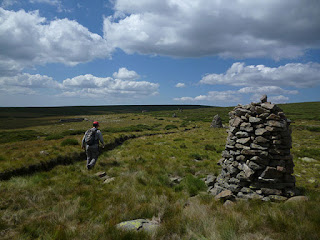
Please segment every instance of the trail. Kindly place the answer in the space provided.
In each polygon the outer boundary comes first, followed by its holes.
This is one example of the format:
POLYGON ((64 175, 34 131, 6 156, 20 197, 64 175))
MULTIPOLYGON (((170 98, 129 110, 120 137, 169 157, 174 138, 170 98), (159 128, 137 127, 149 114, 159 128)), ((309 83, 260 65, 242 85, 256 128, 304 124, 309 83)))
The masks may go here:
MULTIPOLYGON (((67 156, 59 156, 56 158, 27 166, 10 170, 4 172, 0 172, 0 180, 8 180, 13 177, 18 176, 31 175, 43 171, 49 171, 56 166, 61 165, 70 165, 76 162, 82 161, 86 160, 86 154, 83 150, 83 152, 74 152, 67 156)), ((122 136, 120 138, 116 138, 114 142, 105 145, 105 149, 101 149, 101 154, 104 152, 113 150, 117 147, 122 145, 125 141, 138 138, 151 136, 162 135, 174 134, 192 130, 196 127, 189 129, 185 129, 181 131, 177 132, 153 133, 141 135, 133 135, 135 134, 122 136)))

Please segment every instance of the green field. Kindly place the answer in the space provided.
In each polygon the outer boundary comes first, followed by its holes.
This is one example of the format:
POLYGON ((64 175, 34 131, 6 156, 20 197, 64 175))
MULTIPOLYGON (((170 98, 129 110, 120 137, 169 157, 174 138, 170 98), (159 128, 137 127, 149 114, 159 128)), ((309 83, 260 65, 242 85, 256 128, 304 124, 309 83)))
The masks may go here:
POLYGON ((214 114, 219 114, 227 127, 229 118, 228 113, 232 108, 197 106, 112 106, 86 107, 36 108, 0 108, 0 176, 7 176, 7 180, 0 181, 0 239, 196 239, 236 240, 241 239, 312 239, 320 239, 320 102, 279 105, 293 122, 292 128, 293 147, 291 151, 294 157, 296 185, 310 200, 302 203, 282 203, 251 201, 241 201, 230 207, 226 207, 220 202, 214 201, 214 196, 207 194, 203 178, 210 174, 218 175, 221 169, 217 164, 225 145, 227 134, 225 129, 214 129, 209 127, 214 114), (93 120, 99 121, 107 147, 101 154, 93 171, 86 170, 84 156, 80 144, 84 132, 90 127, 93 120), (121 231, 114 226, 120 222, 140 218, 157 219, 161 222, 158 230, 152 233, 121 231), (115 180, 106 184, 94 174, 102 170, 115 180), (87 118, 89 120, 80 122, 59 122, 59 119, 74 118, 87 118), (173 184, 170 178, 176 176, 183 178, 180 183, 173 184))

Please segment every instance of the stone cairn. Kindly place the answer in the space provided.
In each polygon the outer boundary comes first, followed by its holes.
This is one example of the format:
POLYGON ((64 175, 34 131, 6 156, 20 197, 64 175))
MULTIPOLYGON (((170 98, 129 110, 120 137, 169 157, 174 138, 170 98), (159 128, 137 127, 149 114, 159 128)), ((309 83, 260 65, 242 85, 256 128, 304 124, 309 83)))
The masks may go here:
POLYGON ((230 124, 226 146, 219 163, 222 167, 222 170, 210 192, 214 195, 230 195, 228 199, 235 198, 271 200, 284 200, 297 194, 295 187, 295 177, 292 176, 294 164, 290 149, 292 147, 290 121, 279 107, 267 101, 267 96, 263 95, 260 103, 252 103, 248 105, 238 105, 229 114, 230 119, 229 124, 230 124))
POLYGON ((221 128, 223 127, 222 122, 222 121, 219 115, 218 114, 214 116, 212 122, 210 126, 212 128, 221 128))

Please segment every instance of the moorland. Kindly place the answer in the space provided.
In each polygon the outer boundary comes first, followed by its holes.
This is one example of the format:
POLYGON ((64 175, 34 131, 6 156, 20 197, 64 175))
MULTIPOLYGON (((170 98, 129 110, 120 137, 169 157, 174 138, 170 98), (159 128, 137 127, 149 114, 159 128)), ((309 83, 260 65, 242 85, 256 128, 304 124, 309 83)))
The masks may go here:
POLYGON ((136 106, 61 107, 51 108, 0 108, 0 239, 218 239, 315 239, 320 239, 320 102, 279 104, 291 121, 293 145, 291 152, 294 157, 296 184, 302 194, 308 197, 310 201, 293 203, 253 201, 240 201, 230 207, 226 207, 207 192, 207 187, 203 179, 210 174, 218 175, 221 168, 217 164, 224 149, 227 135, 226 128, 209 128, 214 115, 219 114, 225 126, 228 127, 228 113, 233 107, 226 108, 190 105, 136 106), (102 151, 96 166, 91 172, 86 169, 84 153, 80 145, 84 132, 90 127, 93 120, 98 121, 107 147, 102 151), (138 218, 157 219, 161 224, 154 233, 125 231, 116 228, 117 223, 138 218), (94 173, 105 172, 113 181, 105 183, 94 173), (84 118, 79 122, 66 122, 59 119, 84 118), (178 177, 182 180, 175 184, 170 180, 174 177, 178 177))

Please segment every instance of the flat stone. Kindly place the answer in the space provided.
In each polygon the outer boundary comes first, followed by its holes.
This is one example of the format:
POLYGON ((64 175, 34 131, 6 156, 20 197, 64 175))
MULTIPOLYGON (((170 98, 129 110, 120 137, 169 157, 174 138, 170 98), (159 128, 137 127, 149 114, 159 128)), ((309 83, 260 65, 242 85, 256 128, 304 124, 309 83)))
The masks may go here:
POLYGON ((250 148, 253 149, 266 150, 269 148, 265 147, 264 147, 260 145, 253 143, 251 143, 250 148))
POLYGON ((247 149, 243 149, 241 152, 242 155, 260 155, 261 154, 261 150, 257 150, 247 149))
POLYGON ((262 103, 261 106, 262 107, 269 110, 273 110, 275 108, 275 104, 273 104, 266 102, 267 103, 262 103))
POLYGON ((296 196, 289 198, 286 202, 286 203, 295 202, 304 202, 309 201, 309 198, 305 196, 296 196))
POLYGON ((288 200, 287 199, 287 197, 276 195, 270 195, 267 197, 269 197, 271 201, 279 202, 284 201, 288 200))
POLYGON ((259 136, 268 134, 269 133, 268 130, 267 130, 263 128, 260 128, 255 130, 255 135, 259 136))
POLYGON ((107 175, 106 172, 98 172, 94 174, 96 176, 101 178, 107 175))
POLYGON ((248 149, 249 150, 250 148, 251 147, 247 146, 240 144, 237 143, 235 146, 236 148, 240 150, 243 149, 248 149))
POLYGON ((259 107, 261 106, 256 106, 255 108, 255 112, 256 112, 261 115, 261 114, 265 114, 266 113, 267 114, 271 111, 265 108, 259 107))
POLYGON ((221 192, 217 195, 215 197, 216 200, 223 200, 223 201, 227 200, 231 200, 235 199, 235 197, 231 191, 229 190, 225 190, 221 192))
POLYGON ((282 118, 280 116, 272 113, 273 114, 271 114, 265 119, 270 120, 279 120, 282 118))
POLYGON ((260 118, 254 117, 250 117, 249 120, 250 123, 253 123, 257 124, 262 122, 262 119, 260 118))
POLYGON ((269 120, 268 122, 267 120, 267 125, 271 127, 283 128, 286 127, 286 123, 282 121, 269 120))
POLYGON ((156 221, 155 221, 144 219, 135 219, 137 220, 133 220, 122 222, 116 225, 116 227, 123 230, 132 231, 140 231, 153 232, 161 225, 156 221))
POLYGON ((239 117, 243 116, 247 113, 250 113, 250 111, 246 109, 238 108, 236 109, 235 110, 235 115, 239 117))
POLYGON ((249 137, 247 138, 241 138, 236 141, 238 143, 242 144, 246 144, 251 141, 251 138, 249 137))
POLYGON ((254 172, 250 167, 245 164, 241 165, 243 166, 243 170, 244 172, 246 177, 249 178, 254 174, 254 172))
POLYGON ((253 142, 256 144, 262 143, 266 143, 270 141, 268 139, 261 136, 259 136, 255 138, 253 142))
POLYGON ((102 183, 107 184, 115 180, 115 178, 113 177, 111 178, 109 178, 103 181, 105 182, 102 183))
POLYGON ((282 193, 282 191, 277 189, 263 188, 261 188, 262 193, 265 195, 281 195, 282 193))
POLYGON ((237 137, 241 138, 245 138, 249 137, 249 133, 247 132, 239 131, 241 132, 237 132, 236 135, 237 137))

